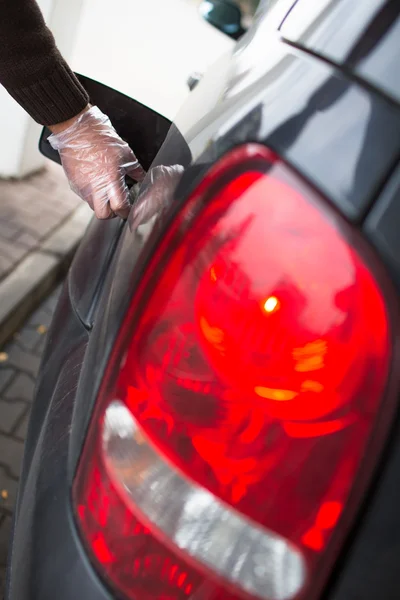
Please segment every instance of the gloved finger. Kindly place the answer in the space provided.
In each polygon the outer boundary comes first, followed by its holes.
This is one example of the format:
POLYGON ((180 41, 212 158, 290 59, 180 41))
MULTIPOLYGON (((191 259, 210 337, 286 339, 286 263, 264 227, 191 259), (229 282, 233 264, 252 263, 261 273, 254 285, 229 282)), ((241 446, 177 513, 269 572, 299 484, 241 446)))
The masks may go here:
POLYGON ((96 217, 100 220, 107 220, 111 218, 113 218, 113 212, 110 207, 108 203, 109 202, 105 202, 100 205, 95 206, 94 210, 96 217))
POLYGON ((131 149, 128 146, 126 152, 124 156, 123 170, 125 174, 129 176, 137 182, 142 182, 146 175, 146 173, 131 149))
POLYGON ((97 218, 101 220, 106 220, 110 218, 113 212, 110 206, 108 196, 106 189, 102 189, 104 190, 98 191, 93 193, 92 198, 93 196, 93 201, 94 211, 97 218))
POLYGON ((69 178, 69 182, 71 190, 79 196, 82 200, 86 202, 93 211, 95 210, 94 204, 93 191, 92 186, 88 184, 79 187, 69 178))
POLYGON ((133 179, 138 182, 142 182, 146 176, 146 173, 140 163, 136 163, 138 164, 128 164, 125 168, 125 173, 133 179))
POLYGON ((109 185, 107 189, 107 194, 110 208, 115 214, 124 219, 128 217, 130 210, 129 196, 129 192, 125 183, 122 179, 109 185))

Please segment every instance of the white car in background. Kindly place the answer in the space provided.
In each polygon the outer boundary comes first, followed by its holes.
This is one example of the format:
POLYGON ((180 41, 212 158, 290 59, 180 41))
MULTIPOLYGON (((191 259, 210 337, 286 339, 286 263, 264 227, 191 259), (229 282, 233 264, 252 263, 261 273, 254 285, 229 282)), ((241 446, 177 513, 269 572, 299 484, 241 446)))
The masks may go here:
POLYGON ((235 42, 231 38, 217 30, 204 20, 199 13, 200 0, 105 0, 86 0, 80 22, 71 63, 76 72, 89 73, 94 80, 101 81, 150 107, 172 120, 189 93, 186 81, 193 71, 204 72, 220 55, 231 50, 235 42), (108 25, 105 31, 104 22, 108 25))

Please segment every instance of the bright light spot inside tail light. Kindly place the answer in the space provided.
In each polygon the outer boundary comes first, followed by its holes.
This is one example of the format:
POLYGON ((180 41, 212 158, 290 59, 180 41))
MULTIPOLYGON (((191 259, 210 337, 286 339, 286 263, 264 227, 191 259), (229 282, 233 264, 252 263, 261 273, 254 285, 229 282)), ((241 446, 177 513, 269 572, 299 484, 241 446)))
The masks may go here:
POLYGON ((284 538, 253 523, 222 503, 214 496, 182 476, 164 461, 150 444, 146 442, 129 410, 120 401, 114 401, 106 410, 102 437, 103 441, 103 456, 107 470, 111 479, 118 482, 133 510, 141 513, 154 531, 158 530, 171 543, 227 581, 258 598, 273 600, 287 600, 294 597, 304 584, 305 576, 305 564, 301 553, 284 538))
POLYGON ((263 305, 263 307, 266 313, 272 313, 278 310, 280 305, 278 298, 274 296, 270 296, 270 297, 266 299, 263 305))
POLYGON ((254 389, 255 393, 260 397, 276 401, 284 401, 293 400, 299 393, 289 390, 284 390, 278 389, 268 388, 261 386, 256 386, 254 389))

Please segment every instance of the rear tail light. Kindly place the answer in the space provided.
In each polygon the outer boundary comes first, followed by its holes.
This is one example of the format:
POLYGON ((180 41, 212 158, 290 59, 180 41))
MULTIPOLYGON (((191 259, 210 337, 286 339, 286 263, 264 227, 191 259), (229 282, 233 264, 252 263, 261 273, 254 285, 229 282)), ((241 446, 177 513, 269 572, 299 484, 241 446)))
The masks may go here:
POLYGON ((210 172, 179 213, 155 253, 123 323, 100 394, 74 485, 73 495, 82 536, 96 565, 112 586, 129 599, 196 600, 254 598, 273 600, 288 600, 310 592, 331 563, 368 482, 393 407, 387 388, 393 353, 392 328, 380 276, 363 250, 342 231, 344 226, 315 193, 265 147, 249 145, 231 152, 210 172))

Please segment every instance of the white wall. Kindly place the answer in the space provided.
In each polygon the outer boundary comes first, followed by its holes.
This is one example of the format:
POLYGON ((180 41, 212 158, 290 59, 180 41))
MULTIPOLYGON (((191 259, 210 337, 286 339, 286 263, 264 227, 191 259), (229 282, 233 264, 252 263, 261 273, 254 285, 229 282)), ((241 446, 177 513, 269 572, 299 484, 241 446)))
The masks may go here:
POLYGON ((28 126, 29 118, 0 85, 0 130, 1 134, 0 139, 0 177, 9 177, 18 175, 20 172, 20 166, 25 142, 26 130, 28 126))

